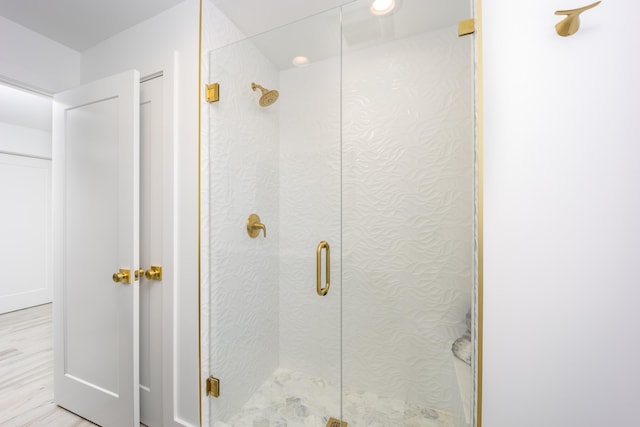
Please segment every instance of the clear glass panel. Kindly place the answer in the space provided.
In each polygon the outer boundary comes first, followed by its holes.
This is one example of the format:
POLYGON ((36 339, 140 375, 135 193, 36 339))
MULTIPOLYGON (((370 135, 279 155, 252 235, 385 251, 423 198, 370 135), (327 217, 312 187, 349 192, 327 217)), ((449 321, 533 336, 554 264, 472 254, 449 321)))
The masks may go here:
POLYGON ((472 310, 474 275, 474 175, 473 37, 457 37, 457 22, 472 17, 469 1, 396 0, 396 7, 390 14, 378 16, 371 13, 371 1, 359 1, 343 7, 342 125, 343 268, 343 419, 351 426, 466 426, 471 417, 472 382, 470 325, 467 316, 472 310))
MULTIPOLYGON (((210 52, 210 81, 220 83, 220 101, 210 105, 210 204, 211 334, 210 371, 221 380, 221 397, 210 400, 212 421, 240 426, 297 425, 326 425, 330 417, 340 418, 340 44, 340 10, 334 10, 210 52), (322 240, 330 244, 330 290, 324 297, 317 294, 317 247, 322 240), (251 213, 257 213, 266 228, 253 239, 247 233, 247 220, 251 213), (311 63, 302 67, 293 66, 292 59, 297 56, 307 56, 311 63), (277 100, 268 106, 260 106, 261 98, 268 104, 276 97, 272 90, 280 92, 277 100)), ((321 286, 326 284, 326 249, 321 249, 321 286)))
MULTIPOLYGON (((331 418, 342 419, 350 426, 399 426, 462 427, 473 423, 472 327, 475 274, 475 178, 473 63, 473 37, 457 37, 457 23, 472 16, 470 0, 395 0, 396 6, 388 15, 372 15, 371 0, 359 0, 342 7, 213 51, 210 58, 210 81, 220 83, 220 101, 210 105, 209 174, 210 196, 211 346, 209 371, 222 380, 221 398, 210 400, 211 426, 327 426, 331 418), (316 291, 317 249, 321 240, 329 242, 331 286, 326 297, 316 291), (255 212, 267 228, 254 239, 247 235, 246 220, 255 212), (291 64, 296 56, 307 56, 311 62, 299 67, 291 64), (268 106, 259 106, 263 96, 268 106)), ((325 286, 326 251, 320 250, 321 286, 325 286)))

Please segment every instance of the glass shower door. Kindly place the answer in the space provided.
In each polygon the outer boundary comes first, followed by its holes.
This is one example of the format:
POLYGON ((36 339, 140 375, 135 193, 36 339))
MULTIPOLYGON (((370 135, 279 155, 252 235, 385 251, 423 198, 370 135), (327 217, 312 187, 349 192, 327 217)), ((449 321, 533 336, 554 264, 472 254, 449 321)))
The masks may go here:
POLYGON ((473 37, 458 37, 457 22, 473 17, 470 1, 396 0, 394 9, 385 14, 374 14, 372 2, 361 0, 343 6, 342 112, 343 116, 342 191, 342 225, 343 419, 351 426, 400 426, 463 427, 472 424, 472 393, 471 328, 468 322, 473 305, 474 269, 474 146, 473 37))
POLYGON ((340 317, 341 313, 340 174, 340 11, 334 10, 215 50, 210 53, 209 81, 219 83, 219 101, 209 104, 208 181, 210 301, 210 373, 220 380, 220 397, 209 399, 212 425, 222 426, 303 425, 307 422, 325 426, 340 417, 340 317))

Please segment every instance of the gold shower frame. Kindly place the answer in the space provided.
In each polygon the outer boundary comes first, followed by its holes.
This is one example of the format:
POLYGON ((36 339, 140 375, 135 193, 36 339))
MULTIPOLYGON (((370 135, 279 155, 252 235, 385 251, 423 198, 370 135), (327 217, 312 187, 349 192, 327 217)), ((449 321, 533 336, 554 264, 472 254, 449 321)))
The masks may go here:
POLYGON ((476 62, 475 77, 476 99, 476 127, 477 171, 478 210, 477 221, 477 274, 478 279, 476 293, 476 370, 476 427, 482 427, 483 377, 483 291, 484 287, 483 250, 483 216, 484 194, 484 120, 483 103, 484 99, 483 88, 483 48, 482 4, 482 0, 473 0, 473 9, 476 27, 475 36, 475 46, 476 62))
MULTIPOLYGON (((477 250, 476 331, 476 414, 476 427, 482 427, 483 377, 483 291, 484 287, 483 272, 483 243, 484 167, 484 144, 483 81, 482 15, 482 0, 473 0, 473 13, 475 20, 475 53, 476 57, 475 78, 476 100, 476 128, 478 209, 477 220, 477 250)), ((197 121, 198 127, 197 153, 198 162, 197 166, 198 174, 198 236, 197 240, 198 248, 198 288, 197 292, 198 304, 198 375, 199 403, 198 401, 200 425, 202 425, 202 396, 207 384, 200 382, 202 378, 202 356, 201 333, 202 329, 201 320, 202 312, 201 305, 202 301, 201 256, 201 187, 201 183, 202 113, 202 98, 204 90, 202 75, 202 46, 203 0, 199 0, 199 7, 198 74, 198 117, 197 121)))

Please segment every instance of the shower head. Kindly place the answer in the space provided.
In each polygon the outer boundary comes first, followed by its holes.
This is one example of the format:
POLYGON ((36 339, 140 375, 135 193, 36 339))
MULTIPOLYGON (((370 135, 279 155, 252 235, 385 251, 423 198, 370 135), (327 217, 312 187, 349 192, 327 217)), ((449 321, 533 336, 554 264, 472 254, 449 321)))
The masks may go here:
POLYGON ((279 96, 279 92, 276 90, 267 90, 262 86, 253 82, 251 85, 252 90, 260 89, 262 93, 261 97, 259 101, 260 106, 265 107, 269 106, 276 102, 279 96))

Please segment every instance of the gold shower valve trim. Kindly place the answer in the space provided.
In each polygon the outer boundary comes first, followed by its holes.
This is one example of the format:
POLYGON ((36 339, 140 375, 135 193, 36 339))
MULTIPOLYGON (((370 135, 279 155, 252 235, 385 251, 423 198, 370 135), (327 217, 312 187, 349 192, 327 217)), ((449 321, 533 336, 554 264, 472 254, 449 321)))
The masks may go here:
POLYGON ((260 233, 261 229, 266 239, 266 225, 261 222, 260 218, 257 214, 253 213, 249 217, 247 221, 247 227, 246 225, 248 235, 252 238, 256 238, 260 233))

